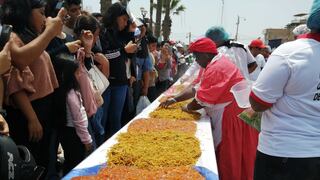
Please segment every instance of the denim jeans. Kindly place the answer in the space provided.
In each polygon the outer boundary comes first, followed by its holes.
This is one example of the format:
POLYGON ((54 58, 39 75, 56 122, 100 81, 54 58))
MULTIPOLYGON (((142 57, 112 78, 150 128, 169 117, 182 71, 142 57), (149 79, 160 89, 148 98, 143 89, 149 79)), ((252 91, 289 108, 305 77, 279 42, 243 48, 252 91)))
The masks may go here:
POLYGON ((105 132, 104 127, 105 122, 103 122, 104 109, 102 105, 101 107, 98 108, 96 113, 93 117, 91 121, 92 129, 93 132, 92 132, 95 138, 96 143, 95 141, 97 147, 99 147, 104 141, 104 136, 105 132))
POLYGON ((105 129, 106 137, 109 138, 119 130, 120 130, 121 126, 121 120, 122 112, 123 110, 126 97, 127 89, 128 91, 128 86, 126 85, 122 85, 124 86, 109 86, 105 93, 104 98, 104 113, 103 117, 106 118, 105 125, 105 129))
POLYGON ((133 100, 133 88, 129 87, 128 87, 128 89, 126 97, 125 104, 123 109, 121 121, 121 125, 122 127, 126 125, 130 120, 134 118, 135 114, 135 108, 133 100))

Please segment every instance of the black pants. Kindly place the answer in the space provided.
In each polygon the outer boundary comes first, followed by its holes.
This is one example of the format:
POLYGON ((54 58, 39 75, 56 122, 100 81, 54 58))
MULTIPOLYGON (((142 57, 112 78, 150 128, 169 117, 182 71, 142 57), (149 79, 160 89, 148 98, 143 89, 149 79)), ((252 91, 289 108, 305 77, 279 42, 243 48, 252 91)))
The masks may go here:
POLYGON ((136 108, 138 101, 141 95, 142 89, 143 88, 142 85, 142 81, 140 80, 135 82, 134 82, 132 86, 133 90, 133 97, 134 107, 136 108))
POLYGON ((170 87, 170 82, 171 84, 170 80, 166 80, 164 81, 158 81, 156 85, 157 91, 157 96, 159 96, 164 92, 170 87))
POLYGON ((19 109, 15 109, 11 107, 6 107, 8 115, 7 115, 6 119, 8 123, 10 130, 10 135, 17 145, 23 145, 27 147, 30 151, 34 158, 37 164, 46 168, 46 169, 41 179, 45 177, 48 171, 48 167, 49 163, 53 163, 57 160, 51 158, 54 157, 50 155, 50 149, 50 145, 52 140, 53 124, 54 113, 53 102, 53 95, 49 95, 45 97, 31 102, 33 108, 43 129, 43 135, 42 139, 38 142, 30 142, 29 140, 28 121, 21 111, 19 109))
POLYGON ((148 95, 147 96, 150 102, 152 102, 158 97, 157 94, 157 90, 155 86, 151 86, 153 87, 149 87, 148 90, 148 95))
POLYGON ((257 180, 320 180, 320 157, 312 158, 292 158, 276 157, 267 155, 257 151, 256 158, 254 174, 254 179, 257 180))
POLYGON ((62 131, 61 132, 60 140, 62 147, 64 151, 64 157, 65 159, 63 167, 63 172, 64 176, 66 174, 81 162, 86 156, 86 154, 84 145, 76 133, 75 128, 71 127, 64 127, 62 131))
POLYGON ((126 125, 130 120, 134 118, 135 114, 135 107, 133 97, 133 88, 129 87, 127 92, 126 97, 125 104, 122 112, 121 125, 122 127, 126 125))

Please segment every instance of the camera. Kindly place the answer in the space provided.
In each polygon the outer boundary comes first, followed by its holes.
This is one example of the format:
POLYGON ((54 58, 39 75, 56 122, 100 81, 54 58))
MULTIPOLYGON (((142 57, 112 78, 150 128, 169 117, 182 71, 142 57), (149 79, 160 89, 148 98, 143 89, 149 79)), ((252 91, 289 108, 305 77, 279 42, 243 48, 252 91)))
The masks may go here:
POLYGON ((3 48, 8 41, 9 41, 12 30, 12 26, 10 25, 3 24, 5 25, 0 25, 0 48, 3 49, 3 48))

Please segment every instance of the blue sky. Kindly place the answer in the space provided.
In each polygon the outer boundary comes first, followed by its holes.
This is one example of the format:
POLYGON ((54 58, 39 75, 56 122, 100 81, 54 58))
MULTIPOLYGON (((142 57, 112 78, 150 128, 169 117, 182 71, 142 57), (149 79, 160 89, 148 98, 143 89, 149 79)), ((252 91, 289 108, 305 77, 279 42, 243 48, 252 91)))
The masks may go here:
MULTIPOLYGON (((263 37, 262 31, 267 28, 282 28, 292 20, 294 19, 293 15, 300 13, 308 13, 311 7, 313 0, 225 0, 223 21, 222 25, 229 33, 231 37, 235 37, 237 16, 238 14, 240 16, 239 35, 239 42, 248 43, 253 39, 260 37, 263 37)), ((191 31, 192 39, 194 39, 204 34, 208 28, 214 25, 221 25, 222 0, 181 0, 181 3, 185 5, 187 9, 181 15, 173 17, 173 22, 171 38, 177 40, 188 42, 187 33, 191 31)), ((131 0, 129 4, 130 9, 137 17, 141 17, 140 7, 145 7, 149 12, 149 0, 131 0)), ((92 12, 100 11, 100 5, 99 0, 83 0, 84 4, 84 8, 92 12)))

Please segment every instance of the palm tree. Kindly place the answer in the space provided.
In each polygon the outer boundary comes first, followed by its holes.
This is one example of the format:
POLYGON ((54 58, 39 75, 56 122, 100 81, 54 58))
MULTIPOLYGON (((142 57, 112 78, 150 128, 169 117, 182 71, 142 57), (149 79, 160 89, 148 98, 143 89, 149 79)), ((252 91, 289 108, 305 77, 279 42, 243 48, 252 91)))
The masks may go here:
POLYGON ((163 3, 162 0, 157 0, 156 9, 156 18, 155 31, 155 35, 158 39, 160 37, 161 25, 162 8, 163 3))
POLYGON ((171 27, 171 22, 172 24, 170 16, 170 0, 164 0, 164 7, 165 15, 162 25, 162 29, 163 37, 165 41, 168 40, 169 40, 170 31, 171 27))
POLYGON ((149 28, 152 33, 153 33, 153 10, 154 6, 153 8, 154 4, 154 1, 152 0, 150 0, 150 16, 149 20, 150 24, 149 22, 149 28))
POLYGON ((163 31, 163 34, 164 40, 169 40, 169 37, 171 33, 171 29, 172 21, 171 15, 179 15, 181 11, 182 12, 185 11, 186 7, 184 5, 180 5, 181 0, 165 0, 164 7, 163 7, 164 9, 165 17, 163 21, 162 27, 163 31))
POLYGON ((119 1, 123 6, 127 6, 130 0, 119 0, 119 1))
POLYGON ((112 0, 100 0, 100 5, 101 9, 100 7, 101 14, 104 14, 107 10, 112 4, 112 0))

